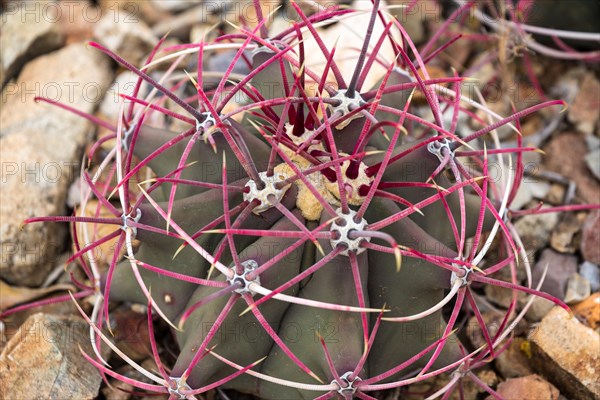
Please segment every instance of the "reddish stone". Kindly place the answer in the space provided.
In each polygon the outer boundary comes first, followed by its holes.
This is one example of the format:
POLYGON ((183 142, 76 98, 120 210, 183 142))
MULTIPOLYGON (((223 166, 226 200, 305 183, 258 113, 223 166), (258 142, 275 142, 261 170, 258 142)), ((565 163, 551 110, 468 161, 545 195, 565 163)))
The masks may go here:
POLYGON ((600 210, 596 210, 589 215, 584 224, 582 231, 581 249, 584 259, 597 265, 600 264, 600 210))

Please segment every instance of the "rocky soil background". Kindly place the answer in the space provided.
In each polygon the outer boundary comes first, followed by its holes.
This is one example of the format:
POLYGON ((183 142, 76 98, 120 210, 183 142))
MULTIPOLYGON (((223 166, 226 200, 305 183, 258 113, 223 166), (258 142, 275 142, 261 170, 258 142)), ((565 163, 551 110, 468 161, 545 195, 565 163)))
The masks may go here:
MULTIPOLYGON (((44 96, 107 119, 116 121, 119 106, 117 93, 130 93, 136 80, 99 52, 86 46, 86 41, 96 40, 134 64, 140 64, 162 35, 170 31, 166 45, 197 41, 214 25, 227 19, 240 24, 239 14, 250 9, 246 1, 145 1, 13 1, 2 3, 0 49, 1 110, 0 115, 0 247, 0 310, 65 293, 72 288, 69 277, 75 267, 64 263, 72 253, 68 228, 59 224, 36 224, 22 227, 23 220, 32 216, 67 215, 77 208, 80 164, 84 150, 100 132, 87 121, 57 107, 34 102, 35 96, 44 96)), ((524 144, 540 147, 544 153, 525 153, 526 177, 512 210, 571 204, 600 204, 600 88, 598 63, 559 61, 529 51, 473 22, 450 28, 466 35, 430 64, 430 74, 451 75, 453 69, 477 79, 477 85, 487 96, 489 107, 507 115, 512 103, 518 110, 537 103, 543 96, 565 99, 570 107, 560 115, 542 111, 522 121, 524 144), (501 48, 500 58, 487 57, 489 48, 501 48), (473 40, 476 35, 488 35, 486 40, 473 40), (531 63, 523 62, 525 52, 531 63)), ((600 399, 600 210, 524 215, 515 223, 533 265, 533 282, 538 282, 546 265, 550 265, 542 289, 571 305, 575 318, 570 319, 542 299, 536 300, 507 349, 477 375, 507 399, 600 399)), ((131 386, 102 376, 81 356, 80 348, 91 354, 86 324, 69 301, 49 304, 15 313, 0 320, 0 398, 123 399, 139 398, 131 386)), ((133 306, 115 303, 113 326, 115 342, 132 358, 143 364, 151 359, 145 314, 133 306)), ((415 44, 424 44, 448 16, 436 1, 422 0, 416 2, 417 11, 406 17, 406 26, 415 44)), ((487 305, 484 315, 490 331, 497 326, 513 293, 491 286, 479 294, 487 305)), ((381 399, 422 398, 445 384, 443 376, 435 381, 381 394, 381 399)), ((233 399, 245 396, 216 390, 204 396, 208 399, 233 399)), ((487 398, 475 385, 462 388, 466 399, 487 398)), ((112 357, 110 366, 134 377, 136 372, 112 357)), ((466 341, 475 347, 485 343, 476 328, 466 341)), ((161 352, 168 359, 175 343, 164 341, 161 352)), ((509 133, 501 136, 507 148, 516 140, 509 133)), ((206 61, 216 65, 223 60, 216 53, 206 61)), ((272 11, 278 0, 264 0, 265 7, 272 11)), ((474 319, 462 323, 478 325, 474 319)))

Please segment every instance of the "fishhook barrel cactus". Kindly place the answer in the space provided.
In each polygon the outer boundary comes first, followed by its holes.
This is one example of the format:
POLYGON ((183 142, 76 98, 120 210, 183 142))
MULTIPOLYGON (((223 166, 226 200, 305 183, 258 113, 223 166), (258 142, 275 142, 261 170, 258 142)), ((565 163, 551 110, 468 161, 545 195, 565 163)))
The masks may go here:
POLYGON ((503 118, 461 93, 461 76, 431 79, 425 66, 439 51, 420 54, 402 26, 374 1, 368 12, 332 7, 307 16, 293 2, 290 6, 297 16, 283 32, 269 32, 268 19, 255 0, 258 24, 218 35, 217 39, 170 48, 173 54, 154 60, 162 40, 141 69, 96 43, 89 44, 140 77, 134 93, 125 96, 118 121, 110 122, 80 114, 112 132, 92 147, 87 157, 95 160, 107 145, 112 146, 97 168, 82 169, 83 204, 95 197, 99 205, 96 215, 86 215, 84 206, 76 217, 34 217, 26 222, 53 221, 70 222, 86 240, 71 258, 80 262, 89 280, 74 297, 95 296, 92 316, 83 314, 91 326, 91 336, 101 338, 95 355, 84 354, 101 372, 148 391, 170 394, 171 398, 190 398, 216 387, 233 389, 267 399, 328 398, 371 398, 370 392, 404 386, 447 372, 455 373, 442 393, 466 375, 485 387, 471 371, 496 353, 525 311, 515 317, 516 291, 548 298, 567 309, 559 300, 515 281, 517 263, 529 267, 522 247, 507 212, 523 174, 522 153, 536 149, 523 147, 500 149, 493 130, 507 124, 518 133, 519 119, 542 108, 564 104, 553 100, 503 118), (146 304, 155 371, 146 370, 119 350, 103 327, 110 319, 110 300, 146 304), (336 48, 326 45, 318 27, 326 23, 346 23, 368 14, 350 75, 343 71, 336 48), (496 334, 487 331, 471 286, 472 282, 514 289, 513 303, 496 334), (486 346, 467 350, 456 335, 457 314, 465 307, 479 319, 486 346), (180 351, 174 366, 165 365, 153 333, 156 315, 170 325, 180 351), (117 373, 101 358, 100 343, 104 342, 153 383, 133 380, 117 373), (115 240, 114 253, 106 271, 85 255, 109 240, 115 240), (205 60, 212 50, 229 50, 229 66, 225 72, 204 70, 205 60), (490 265, 481 263, 494 240, 504 249, 504 257, 490 265), (196 73, 176 74, 179 63, 190 53, 198 64, 196 73), (505 268, 512 270, 513 282, 505 282, 489 276, 505 268), (482 127, 473 133, 461 124, 465 117, 475 119, 482 127), (502 167, 500 180, 488 177, 490 161, 502 167), (97 226, 114 225, 114 232, 99 237, 97 226), (170 67, 159 75, 148 71, 169 62, 170 67), (491 122, 480 120, 472 110, 487 112, 491 122), (383 46, 392 50, 390 60, 381 54, 383 46), (107 218, 98 216, 101 207, 113 215, 107 218), (152 89, 146 94, 140 89, 142 81, 152 89), (311 41, 320 54, 306 50, 311 41))

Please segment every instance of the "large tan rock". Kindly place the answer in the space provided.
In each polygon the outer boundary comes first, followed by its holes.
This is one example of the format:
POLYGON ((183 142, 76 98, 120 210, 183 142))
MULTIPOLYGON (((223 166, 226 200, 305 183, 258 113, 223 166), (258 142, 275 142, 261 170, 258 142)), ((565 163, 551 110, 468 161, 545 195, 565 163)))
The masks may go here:
POLYGON ((529 375, 533 373, 526 351, 528 343, 522 338, 515 338, 504 352, 498 354, 494 361, 494 364, 496 368, 500 373, 506 379, 529 375))
POLYGON ((595 210, 594 212, 590 213, 585 222, 583 228, 581 246, 581 250, 585 259, 597 265, 600 265, 600 210, 595 210))
POLYGON ((0 157, 1 161, 0 182, 0 274, 8 283, 29 286, 40 285, 65 245, 66 225, 53 223, 28 225, 22 229, 21 225, 25 219, 35 216, 60 215, 65 212, 64 205, 68 186, 79 173, 79 164, 83 148, 93 133, 93 125, 80 117, 51 105, 33 102, 35 96, 44 96, 69 104, 84 112, 91 113, 102 98, 112 78, 113 73, 108 58, 102 54, 81 44, 74 44, 48 55, 41 56, 27 64, 16 81, 7 85, 2 94, 2 112, 0 116, 0 157))
POLYGON ((82 356, 79 349, 80 347, 89 354, 93 354, 88 335, 89 327, 83 319, 75 317, 61 317, 39 313, 30 317, 8 343, 0 355, 0 397, 8 399, 92 399, 97 396, 102 378, 97 369, 82 356))
POLYGON ((600 399, 600 382, 597 378, 600 374, 600 335, 593 330, 580 323, 576 318, 572 317, 560 308, 557 307, 550 311, 531 335, 532 349, 532 355, 531 362, 536 370, 540 371, 547 379, 557 386, 564 395, 571 399, 600 399))
POLYGON ((564 132, 559 135, 552 137, 542 149, 547 154, 544 158, 544 169, 558 173, 571 180, 576 184, 577 188, 578 197, 587 203, 594 204, 598 203, 600 196, 600 184, 589 170, 586 163, 584 155, 588 152, 588 147, 583 135, 573 132, 564 132))
POLYGON ((61 11, 56 4, 38 1, 34 1, 24 4, 17 2, 9 3, 0 18, 0 28, 2 32, 0 39, 0 68, 3 72, 0 77, 0 85, 15 75, 22 66, 29 60, 39 55, 50 52, 60 47, 64 41, 64 36, 56 23, 60 18, 61 11))
POLYGON ((600 105, 598 101, 598 93, 600 93, 600 81, 595 77, 593 73, 589 72, 582 77, 579 86, 579 90, 576 97, 568 110, 568 117, 571 122, 575 124, 578 130, 586 134, 593 134, 595 126, 598 121, 598 115, 600 111, 600 105))
POLYGON ((94 26, 94 36, 97 41, 125 59, 132 64, 137 66, 142 64, 146 57, 157 43, 158 39, 154 36, 151 29, 140 19, 123 11, 113 14, 107 14, 94 26))
POLYGON ((538 375, 534 374, 518 378, 509 379, 499 385, 496 392, 506 399, 532 399, 557 400, 560 394, 558 389, 538 375))

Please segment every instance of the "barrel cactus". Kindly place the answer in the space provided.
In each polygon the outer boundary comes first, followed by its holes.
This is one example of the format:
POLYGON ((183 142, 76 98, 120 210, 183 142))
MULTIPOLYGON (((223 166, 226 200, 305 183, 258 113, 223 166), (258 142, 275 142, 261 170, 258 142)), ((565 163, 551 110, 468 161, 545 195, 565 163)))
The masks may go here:
POLYGON ((470 371, 494 355, 521 316, 514 317, 517 291, 564 303, 532 288, 489 277, 495 272, 529 265, 506 213, 524 172, 520 155, 531 148, 501 149, 495 140, 494 130, 507 124, 517 132, 520 118, 541 108, 563 104, 553 100, 503 118, 461 93, 462 77, 430 78, 425 65, 437 51, 420 55, 401 24, 374 3, 367 12, 333 7, 308 16, 292 2, 294 19, 284 31, 270 32, 269 19, 257 6, 258 25, 224 33, 211 40, 173 48, 170 55, 156 60, 156 50, 141 69, 96 43, 89 44, 140 77, 133 95, 126 95, 118 121, 106 122, 85 115, 113 133, 92 146, 88 158, 104 157, 97 167, 82 170, 83 202, 93 199, 112 216, 86 215, 32 218, 26 222, 53 221, 69 222, 87 238, 74 255, 87 274, 90 284, 76 282, 84 295, 94 294, 94 310, 87 318, 92 332, 153 383, 132 380, 112 370, 98 353, 84 355, 104 373, 148 391, 170 394, 172 398, 188 398, 216 387, 233 389, 267 399, 325 398, 372 398, 368 393, 407 385, 454 370, 446 391, 466 375, 483 385, 470 371), (147 305, 150 333, 159 318, 169 324, 180 351, 174 366, 165 366, 154 335, 150 344, 156 365, 155 371, 143 368, 115 347, 107 330, 113 300, 147 305), (339 66, 342 55, 325 43, 317 26, 327 23, 349 23, 354 16, 366 14, 368 22, 355 51, 355 62, 349 75, 339 66), (486 330, 471 283, 512 288, 516 296, 497 333, 486 330), (475 350, 462 346, 456 332, 458 314, 463 308, 477 316, 487 345, 475 350), (114 253, 106 272, 84 255, 112 239, 114 253), (205 60, 212 51, 225 49, 228 59, 227 71, 210 71, 205 60), (491 121, 472 133, 462 125, 465 118, 475 118, 473 108, 488 113, 491 121), (485 265, 481 263, 493 242, 504 249, 503 257, 485 265), (190 54, 196 73, 177 66, 190 54), (492 180, 487 171, 492 161, 503 173, 492 180), (382 46, 392 49, 393 59, 379 57, 382 46), (114 226, 112 233, 101 236, 99 226, 114 226), (321 52, 307 51, 311 40, 321 52), (159 75, 153 67, 171 65, 159 75), (153 90, 140 91, 142 82, 153 90))

